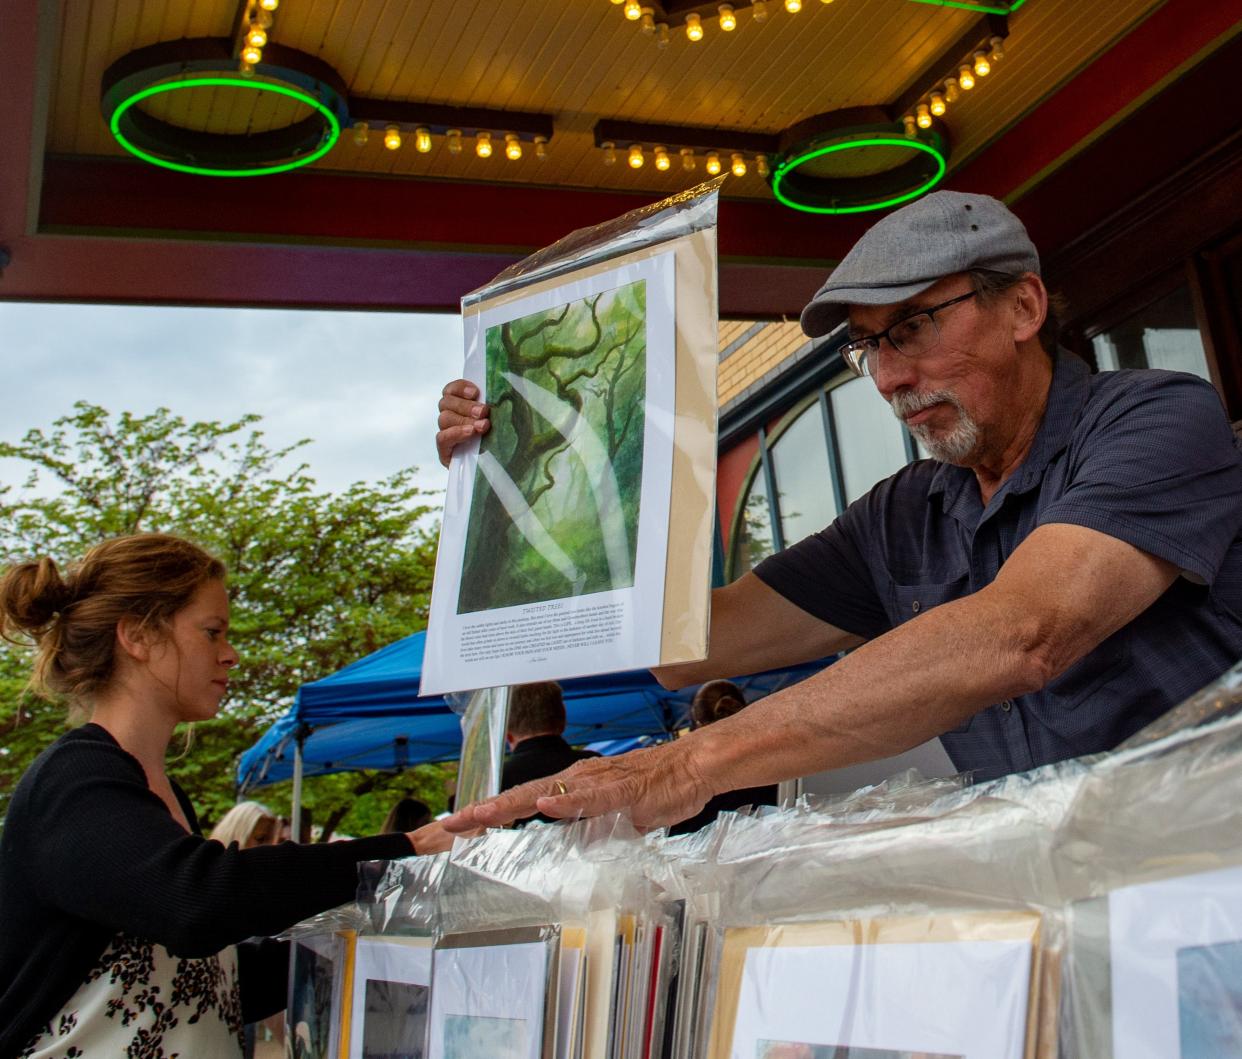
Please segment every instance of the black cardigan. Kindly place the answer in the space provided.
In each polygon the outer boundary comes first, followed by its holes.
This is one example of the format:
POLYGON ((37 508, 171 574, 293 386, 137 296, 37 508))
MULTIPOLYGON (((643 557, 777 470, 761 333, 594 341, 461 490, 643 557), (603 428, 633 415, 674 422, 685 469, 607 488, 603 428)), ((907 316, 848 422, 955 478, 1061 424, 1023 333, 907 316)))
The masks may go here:
MULTIPOLYGON (((148 786, 141 765, 100 726, 89 723, 64 735, 38 757, 16 786, 0 836, 0 1058, 15 1054, 66 1004, 117 932, 158 943, 179 957, 204 957, 252 937, 276 934, 304 918, 352 900, 358 887, 357 862, 410 856, 409 841, 401 834, 310 846, 290 843, 244 850, 203 839, 188 799, 176 791, 195 832, 188 835, 148 786)), ((271 951, 265 960, 251 949, 238 957, 245 1013, 253 1019, 272 1007, 271 973, 271 951)))

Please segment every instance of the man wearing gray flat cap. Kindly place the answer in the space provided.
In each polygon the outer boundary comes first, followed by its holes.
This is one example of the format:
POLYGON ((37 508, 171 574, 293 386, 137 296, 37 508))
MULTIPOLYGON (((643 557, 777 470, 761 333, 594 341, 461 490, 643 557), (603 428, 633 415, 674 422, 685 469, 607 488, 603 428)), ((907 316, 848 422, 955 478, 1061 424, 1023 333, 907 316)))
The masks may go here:
MULTIPOLYGON (((847 323, 842 353, 856 374, 866 375, 933 458, 908 465, 855 502, 837 520, 713 594, 709 658, 656 673, 668 688, 795 664, 854 647, 838 664, 723 721, 653 750, 588 762, 461 811, 446 827, 494 825, 538 811, 557 817, 629 809, 639 825, 656 826, 688 817, 715 794, 894 755, 938 735, 956 766, 983 780, 1115 746, 1242 658, 1242 461, 1219 398, 1210 384, 1187 374, 1154 370, 1090 373, 1085 363, 1057 347, 1038 255, 1022 224, 1002 203, 986 196, 938 191, 883 218, 849 252, 801 314, 804 331, 816 337, 847 323)), ((457 442, 486 429, 486 412, 466 382, 445 388, 437 439, 445 460, 457 442)))

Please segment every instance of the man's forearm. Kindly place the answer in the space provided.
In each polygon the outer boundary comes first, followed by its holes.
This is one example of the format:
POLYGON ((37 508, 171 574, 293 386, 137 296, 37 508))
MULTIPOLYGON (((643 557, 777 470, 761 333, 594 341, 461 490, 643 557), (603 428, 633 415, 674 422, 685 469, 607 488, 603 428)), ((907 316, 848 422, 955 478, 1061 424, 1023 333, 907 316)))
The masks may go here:
POLYGON ((683 741, 697 768, 719 791, 765 784, 897 754, 961 724, 987 705, 1042 687, 1043 677, 1028 643, 1014 626, 1011 609, 984 592, 937 608, 868 643, 814 677, 771 696, 735 716, 694 733, 683 741))

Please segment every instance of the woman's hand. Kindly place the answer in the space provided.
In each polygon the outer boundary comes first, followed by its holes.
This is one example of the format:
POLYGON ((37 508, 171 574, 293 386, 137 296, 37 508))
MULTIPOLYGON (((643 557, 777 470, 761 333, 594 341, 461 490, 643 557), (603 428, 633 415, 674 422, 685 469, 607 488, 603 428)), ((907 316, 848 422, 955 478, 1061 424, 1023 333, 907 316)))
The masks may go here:
POLYGON ((684 739, 661 746, 633 751, 616 757, 584 759, 559 774, 518 786, 493 798, 466 807, 440 822, 447 832, 460 833, 473 828, 501 826, 538 813, 554 818, 589 817, 627 809, 636 828, 652 828, 680 822, 701 810, 714 791, 697 769, 692 750, 684 739))
POLYGON ((485 433, 490 426, 488 405, 478 401, 479 392, 478 387, 464 379, 458 379, 445 386, 439 404, 438 430, 436 441, 440 461, 445 468, 449 466, 453 450, 457 445, 485 433))
POLYGON ((434 854, 450 849, 456 836, 446 830, 441 821, 433 821, 412 832, 407 832, 406 836, 416 854, 434 854))

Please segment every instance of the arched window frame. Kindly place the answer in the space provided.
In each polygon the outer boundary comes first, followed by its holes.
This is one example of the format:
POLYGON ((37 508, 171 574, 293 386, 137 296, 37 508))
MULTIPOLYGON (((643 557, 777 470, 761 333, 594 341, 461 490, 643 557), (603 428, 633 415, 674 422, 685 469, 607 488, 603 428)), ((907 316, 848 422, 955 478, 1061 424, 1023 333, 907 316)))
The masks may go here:
MULTIPOLYGON (((843 468, 830 396, 831 391, 857 377, 848 371, 843 371, 792 406, 781 418, 771 434, 763 425, 757 431, 758 447, 744 478, 730 521, 729 547, 726 557, 725 583, 737 579, 736 556, 738 536, 756 475, 762 474, 767 493, 768 514, 774 551, 782 551, 787 543, 783 538, 779 493, 771 451, 793 424, 813 406, 818 405, 827 448, 831 484, 837 511, 844 511, 846 506, 843 468)), ((902 434, 907 464, 921 458, 911 433, 903 425, 902 434)))

